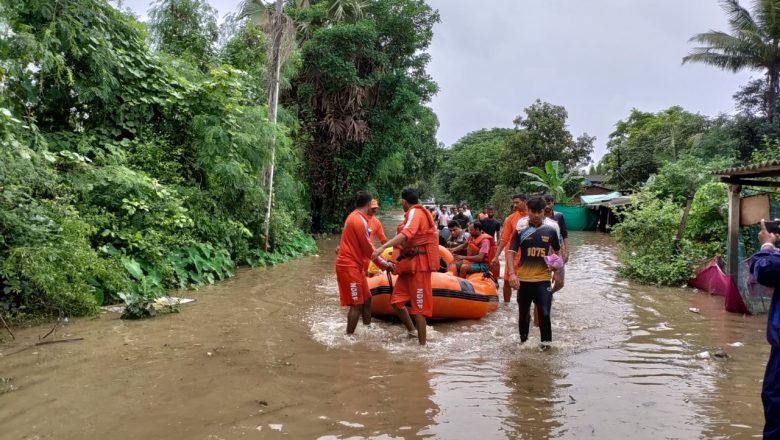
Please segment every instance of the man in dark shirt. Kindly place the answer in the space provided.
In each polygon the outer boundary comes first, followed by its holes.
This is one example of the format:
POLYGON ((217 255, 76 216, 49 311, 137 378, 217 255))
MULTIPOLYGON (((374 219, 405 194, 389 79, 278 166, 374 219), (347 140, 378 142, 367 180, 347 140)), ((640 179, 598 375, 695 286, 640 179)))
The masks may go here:
POLYGON ((775 247, 775 243, 780 241, 780 234, 768 232, 762 219, 758 238, 762 244, 759 252, 751 257, 751 272, 758 283, 775 289, 772 298, 768 316, 767 339, 771 348, 769 359, 766 367, 762 390, 762 399, 764 408, 765 422, 763 433, 764 439, 775 440, 780 439, 780 251, 775 247))
POLYGON ((451 219, 459 223, 460 227, 465 230, 468 224, 471 220, 469 216, 466 215, 464 211, 465 211, 463 206, 457 207, 457 214, 451 219))
MULTIPOLYGON (((554 211, 555 200, 553 196, 548 194, 543 197, 546 203, 545 212, 545 217, 555 221, 558 223, 559 231, 560 232, 559 237, 562 240, 560 256, 566 264, 569 259, 569 251, 568 232, 564 216, 562 213, 554 211)), ((556 292, 564 287, 565 283, 565 266, 558 270, 556 281, 554 288, 554 292, 556 292)))
POLYGON ((527 202, 528 214, 528 227, 515 232, 510 247, 510 261, 515 261, 515 255, 520 252, 519 265, 515 269, 511 264, 507 267, 510 272, 510 282, 513 288, 518 288, 519 318, 519 331, 522 344, 528 339, 531 319, 530 314, 530 308, 532 301, 539 310, 541 340, 540 349, 545 351, 550 349, 552 340, 551 321, 550 313, 553 295, 551 285, 551 275, 552 271, 547 265, 545 257, 551 255, 553 250, 557 252, 561 249, 558 233, 552 226, 544 225, 544 217, 545 201, 539 197, 535 197, 527 202))
POLYGON ((566 225, 565 218, 563 214, 559 212, 554 211, 555 198, 551 195, 545 195, 544 198, 546 204, 545 209, 545 216, 554 220, 558 223, 562 240, 562 247, 561 256, 565 263, 568 262, 569 256, 569 252, 568 231, 566 225))
POLYGON ((448 229, 450 234, 444 245, 453 255, 466 255, 466 250, 468 242, 468 235, 456 220, 452 220, 448 225, 448 229))
POLYGON ((482 228, 483 232, 493 237, 496 243, 498 243, 500 238, 499 233, 501 227, 501 223, 494 218, 495 215, 493 207, 487 207, 486 210, 487 217, 480 221, 482 228))

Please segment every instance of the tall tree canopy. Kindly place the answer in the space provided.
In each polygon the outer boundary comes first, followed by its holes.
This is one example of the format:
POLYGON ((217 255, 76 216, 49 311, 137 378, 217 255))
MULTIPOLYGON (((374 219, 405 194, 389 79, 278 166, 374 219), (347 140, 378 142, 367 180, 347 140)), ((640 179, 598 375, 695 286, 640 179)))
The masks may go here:
POLYGON ((627 119, 618 122, 608 141, 608 152, 602 160, 613 181, 619 186, 627 188, 644 183, 665 161, 674 160, 686 153, 691 152, 700 140, 699 136, 709 127, 709 120, 701 115, 689 113, 677 106, 657 113, 650 113, 633 110, 627 119))
POLYGON ((698 34, 692 37, 690 41, 702 45, 695 48, 683 59, 683 63, 693 62, 706 64, 735 72, 745 69, 764 71, 766 78, 766 92, 764 106, 764 111, 769 121, 774 121, 780 78, 780 0, 755 0, 752 12, 743 7, 738 0, 722 0, 721 4, 728 18, 730 32, 720 31, 711 31, 698 34))
POLYGON ((299 140, 305 145, 312 197, 313 229, 317 231, 340 225, 343 216, 349 208, 351 194, 375 181, 380 185, 374 189, 385 196, 397 193, 403 185, 414 183, 434 172, 437 145, 435 135, 438 124, 435 114, 425 106, 438 88, 425 71, 429 58, 426 51, 431 41, 433 25, 439 20, 439 15, 422 0, 376 0, 362 3, 361 13, 342 16, 342 21, 331 21, 313 16, 327 16, 335 2, 312 2, 310 6, 291 10, 290 14, 307 23, 309 36, 302 44, 303 71, 294 84, 294 94, 291 98, 299 108, 304 130, 299 140))
POLYGON ((199 66, 203 67, 209 64, 215 57, 216 45, 219 34, 216 10, 210 6, 206 0, 156 0, 149 11, 150 21, 150 39, 152 47, 156 50, 187 59, 199 66))
POLYGON ((531 178, 523 173, 533 167, 544 167, 547 161, 556 160, 560 162, 560 170, 573 170, 590 162, 590 155, 593 151, 595 138, 583 133, 575 139, 566 126, 568 114, 564 107, 537 100, 525 110, 525 115, 514 118, 515 129, 501 129, 481 130, 467 134, 443 154, 446 158, 437 174, 437 184, 446 198, 458 202, 464 200, 478 206, 486 204, 493 197, 497 186, 536 191, 540 188, 527 185, 531 178))

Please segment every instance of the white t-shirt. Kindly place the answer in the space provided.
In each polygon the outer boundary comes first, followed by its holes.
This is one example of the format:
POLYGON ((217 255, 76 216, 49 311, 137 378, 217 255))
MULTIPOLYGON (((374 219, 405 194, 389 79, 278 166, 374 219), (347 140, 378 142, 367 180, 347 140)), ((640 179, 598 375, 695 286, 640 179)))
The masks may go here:
POLYGON ((438 221, 439 225, 446 227, 451 219, 451 218, 446 212, 442 211, 440 211, 438 221))
MULTIPOLYGON (((542 224, 554 228, 559 237, 559 241, 561 239, 560 234, 560 228, 556 220, 546 217, 545 216, 542 224)), ((519 234, 529 226, 529 220, 528 215, 520 219, 517 224, 516 229, 519 234)))

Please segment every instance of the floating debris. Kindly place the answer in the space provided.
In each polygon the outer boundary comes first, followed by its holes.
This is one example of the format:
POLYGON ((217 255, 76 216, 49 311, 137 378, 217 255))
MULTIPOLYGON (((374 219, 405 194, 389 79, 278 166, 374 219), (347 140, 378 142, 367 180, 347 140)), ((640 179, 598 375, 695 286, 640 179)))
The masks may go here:
POLYGON ((0 395, 4 394, 8 392, 14 391, 18 388, 11 383, 13 379, 12 378, 8 378, 0 377, 0 395))
MULTIPOLYGON (((171 307, 184 304, 192 303, 196 301, 195 299, 187 298, 182 298, 170 296, 165 296, 155 299, 153 305, 163 307, 171 307)), ((101 310, 114 313, 123 313, 126 307, 123 303, 118 305, 114 305, 102 306, 101 310)), ((67 320, 64 321, 67 323, 67 320)))
POLYGON ((715 358, 723 359, 727 359, 730 357, 725 351, 721 350, 718 350, 714 352, 713 355, 715 358))
POLYGON ((704 351, 695 355, 696 358, 701 359, 710 359, 711 356, 709 352, 708 351, 704 351))
POLYGON ((732 347, 740 347, 744 346, 744 343, 740 342, 734 342, 734 343, 727 344, 732 347))
POLYGON ((692 308, 694 307, 688 309, 688 310, 693 313, 699 314, 700 313, 700 309, 698 308, 692 308))

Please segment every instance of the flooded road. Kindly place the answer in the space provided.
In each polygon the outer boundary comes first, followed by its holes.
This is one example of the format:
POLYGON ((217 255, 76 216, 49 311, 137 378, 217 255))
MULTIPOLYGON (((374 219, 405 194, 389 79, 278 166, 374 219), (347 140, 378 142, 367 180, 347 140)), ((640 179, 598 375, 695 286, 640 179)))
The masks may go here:
POLYGON ((519 347, 516 303, 501 304, 497 312, 480 321, 437 323, 429 333, 429 346, 420 349, 397 324, 377 321, 368 329, 360 326, 354 338, 344 337, 345 311, 339 308, 333 268, 335 241, 322 241, 319 255, 274 268, 240 271, 234 280, 185 294, 198 302, 182 307, 182 312, 143 321, 122 321, 110 313, 97 319, 75 320, 57 331, 57 338, 82 337, 83 341, 35 347, 13 354, 18 349, 34 342, 50 328, 40 327, 17 331, 17 341, 0 346, 0 377, 12 380, 0 391, 0 439, 362 439, 529 439, 562 438, 703 439, 759 437, 764 422, 759 393, 768 350, 764 335, 767 317, 745 317, 724 312, 723 299, 685 289, 662 289, 635 285, 619 278, 613 240, 597 233, 572 233, 573 252, 564 289, 556 294, 553 306, 553 351, 540 353, 538 329, 532 328, 530 341, 519 347), (724 349, 731 358, 722 360, 700 354, 724 349))

